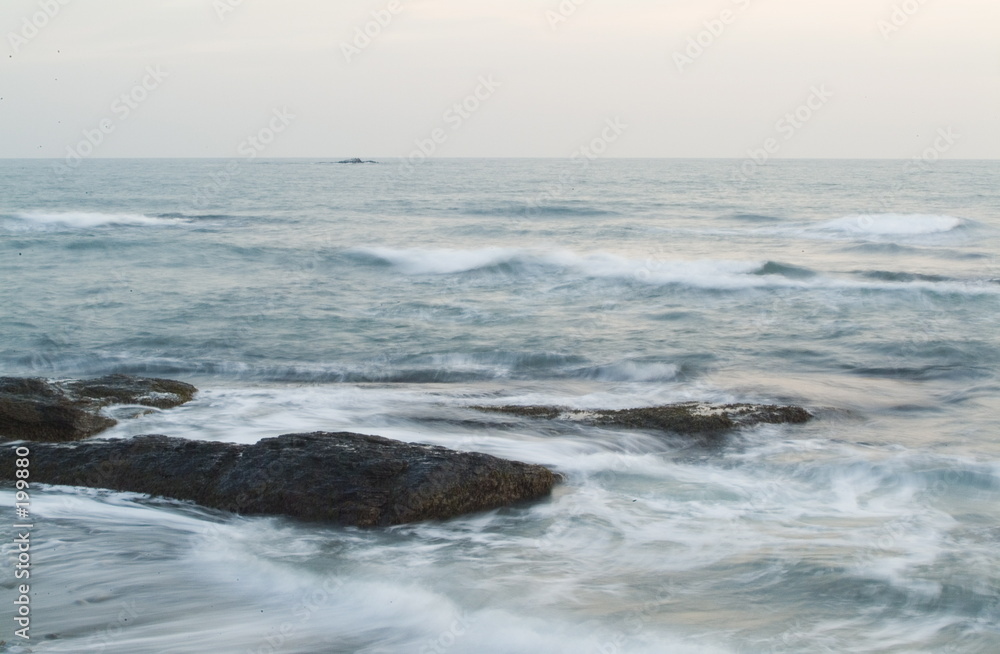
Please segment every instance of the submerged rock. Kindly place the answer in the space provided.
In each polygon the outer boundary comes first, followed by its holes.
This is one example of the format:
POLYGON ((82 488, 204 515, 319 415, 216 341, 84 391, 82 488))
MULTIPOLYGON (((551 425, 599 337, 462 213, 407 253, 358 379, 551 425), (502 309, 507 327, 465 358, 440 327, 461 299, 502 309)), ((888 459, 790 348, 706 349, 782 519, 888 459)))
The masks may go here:
MULTIPOLYGON (((96 440, 79 443, 31 443, 31 482, 94 487, 151 494, 195 502, 204 506, 246 514, 282 515, 363 527, 384 526, 448 517, 497 508, 547 495, 559 477, 545 467, 474 453, 359 434, 318 432, 271 437, 252 445, 198 441, 155 435, 115 440, 96 440)), ((0 479, 14 480, 14 445, 0 446, 0 479)))
POLYGON ((737 404, 715 405, 695 402, 619 410, 579 410, 562 407, 529 405, 475 406, 471 408, 481 411, 544 419, 574 421, 599 426, 652 430, 689 435, 712 435, 742 427, 765 423, 775 424, 808 422, 813 416, 807 410, 796 406, 749 404, 737 404))
POLYGON ((0 440, 71 441, 89 437, 117 424, 116 420, 100 413, 103 408, 112 405, 135 405, 163 409, 175 407, 191 400, 197 391, 194 386, 173 380, 134 377, 126 375, 111 375, 89 380, 56 381, 39 378, 0 377, 0 440))

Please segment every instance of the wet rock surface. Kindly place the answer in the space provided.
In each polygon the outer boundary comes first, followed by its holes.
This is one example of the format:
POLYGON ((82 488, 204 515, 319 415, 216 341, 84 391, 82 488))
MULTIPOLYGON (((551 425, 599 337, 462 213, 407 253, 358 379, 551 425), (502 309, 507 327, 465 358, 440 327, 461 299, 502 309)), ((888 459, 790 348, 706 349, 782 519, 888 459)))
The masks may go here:
POLYGON ((555 406, 533 405, 474 406, 469 407, 479 411, 531 418, 580 422, 592 425, 657 431, 686 435, 716 435, 739 428, 760 424, 805 423, 813 417, 806 409, 795 406, 759 404, 732 404, 718 405, 694 402, 617 410, 581 410, 555 406))
MULTIPOLYGON (((560 477, 545 467, 497 458, 486 454, 455 451, 436 446, 406 443, 380 437, 343 432, 318 432, 271 437, 252 445, 188 440, 157 435, 115 440, 97 440, 75 443, 31 443, 31 482, 83 486, 144 493, 195 502, 203 506, 253 515, 281 515, 362 527, 386 526, 456 516, 496 508, 547 496, 560 477)), ((13 480, 15 447, 11 444, 0 447, 0 479, 13 480)))
POLYGON ((113 405, 136 405, 159 409, 176 407, 192 399, 197 389, 189 384, 165 379, 135 377, 127 375, 111 375, 94 379, 61 381, 37 378, 0 377, 0 440, 69 441, 84 439, 99 433, 117 424, 116 420, 101 413, 103 408, 113 405))

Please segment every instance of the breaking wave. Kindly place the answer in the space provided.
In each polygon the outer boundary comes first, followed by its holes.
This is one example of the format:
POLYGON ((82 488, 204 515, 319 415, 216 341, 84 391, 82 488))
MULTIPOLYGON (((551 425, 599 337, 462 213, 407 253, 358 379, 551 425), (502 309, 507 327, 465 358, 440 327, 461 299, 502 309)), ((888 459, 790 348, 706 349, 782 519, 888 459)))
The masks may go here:
POLYGON ((966 221, 959 218, 945 215, 903 214, 858 214, 829 221, 821 224, 819 228, 827 231, 888 236, 892 235, 911 236, 949 232, 965 225, 966 221))
POLYGON ((7 228, 15 231, 20 230, 55 228, 86 229, 110 226, 165 226, 187 224, 187 220, 177 217, 156 217, 132 213, 108 213, 79 211, 59 212, 33 211, 31 212, 17 212, 6 215, 4 223, 7 228))
POLYGON ((559 274, 570 278, 616 280, 623 283, 635 283, 659 286, 675 285, 707 290, 733 290, 784 287, 884 290, 893 291, 908 288, 945 292, 984 292, 981 284, 971 287, 959 280, 947 277, 905 272, 859 271, 857 276, 824 273, 802 266, 776 261, 705 259, 635 259, 604 252, 581 253, 560 249, 535 249, 492 247, 477 249, 401 249, 385 247, 369 247, 348 250, 348 257, 370 265, 387 266, 404 275, 454 275, 495 272, 507 275, 559 274))

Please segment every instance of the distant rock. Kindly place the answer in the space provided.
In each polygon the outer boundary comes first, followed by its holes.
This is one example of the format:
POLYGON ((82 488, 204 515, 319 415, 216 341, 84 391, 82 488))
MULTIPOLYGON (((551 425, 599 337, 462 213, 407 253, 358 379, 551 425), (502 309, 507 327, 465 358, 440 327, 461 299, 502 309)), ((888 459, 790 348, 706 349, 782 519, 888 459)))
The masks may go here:
MULTIPOLYGON (((281 515, 362 527, 386 526, 425 520, 448 518, 471 512, 493 509, 546 496, 560 477, 542 466, 506 460, 480 453, 459 452, 436 446, 408 443, 359 434, 318 432, 271 437, 252 445, 187 440, 156 435, 75 443, 31 443, 31 481, 51 484, 84 486, 151 494, 194 502, 207 507, 255 515, 281 515)), ((14 480, 15 447, 11 444, 0 446, 0 479, 14 480)))
POLYGON ((90 437, 117 424, 116 420, 101 413, 102 408, 112 405, 136 405, 161 409, 171 408, 190 401, 198 390, 194 386, 173 380, 134 377, 126 375, 111 375, 89 380, 56 381, 39 378, 0 377, 0 440, 69 441, 90 437))
POLYGON ((359 158, 353 158, 336 162, 342 164, 376 164, 380 162, 371 160, 363 160, 359 158))
POLYGON ((716 405, 694 402, 660 406, 617 410, 579 410, 562 407, 533 405, 475 406, 471 408, 481 411, 535 418, 581 422, 590 425, 649 430, 688 435, 714 435, 738 428, 759 424, 806 423, 813 415, 801 407, 791 406, 752 404, 736 404, 716 405))

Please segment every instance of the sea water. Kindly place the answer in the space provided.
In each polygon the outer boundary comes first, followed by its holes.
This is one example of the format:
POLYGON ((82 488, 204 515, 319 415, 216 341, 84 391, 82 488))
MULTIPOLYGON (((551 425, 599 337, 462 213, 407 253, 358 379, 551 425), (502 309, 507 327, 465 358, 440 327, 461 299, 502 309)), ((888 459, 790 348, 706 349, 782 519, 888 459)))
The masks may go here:
MULTIPOLYGON (((91 160, 72 169, 43 160, 0 161, 0 374, 68 378, 124 373, 181 379, 201 389, 190 405, 122 421, 106 437, 147 434, 247 443, 289 432, 348 430, 548 465, 566 477, 548 500, 447 520, 370 531, 224 513, 162 498, 81 488, 32 487, 32 640, 12 638, 14 605, 6 599, 0 609, 8 651, 152 653, 739 653, 992 653, 1000 651, 1000 449, 998 433, 1000 338, 1000 162, 778 161, 756 167, 734 160, 452 160, 354 165, 318 160, 91 160), (685 401, 798 403, 817 416, 809 425, 756 426, 710 448, 670 435, 483 415, 469 405, 540 404, 612 409, 685 401)), ((14 490, 0 488, 0 519, 14 524, 14 490)), ((18 582, 5 562, 1 585, 12 599, 18 582)), ((11 564, 17 548, 5 537, 3 556, 11 564)))

